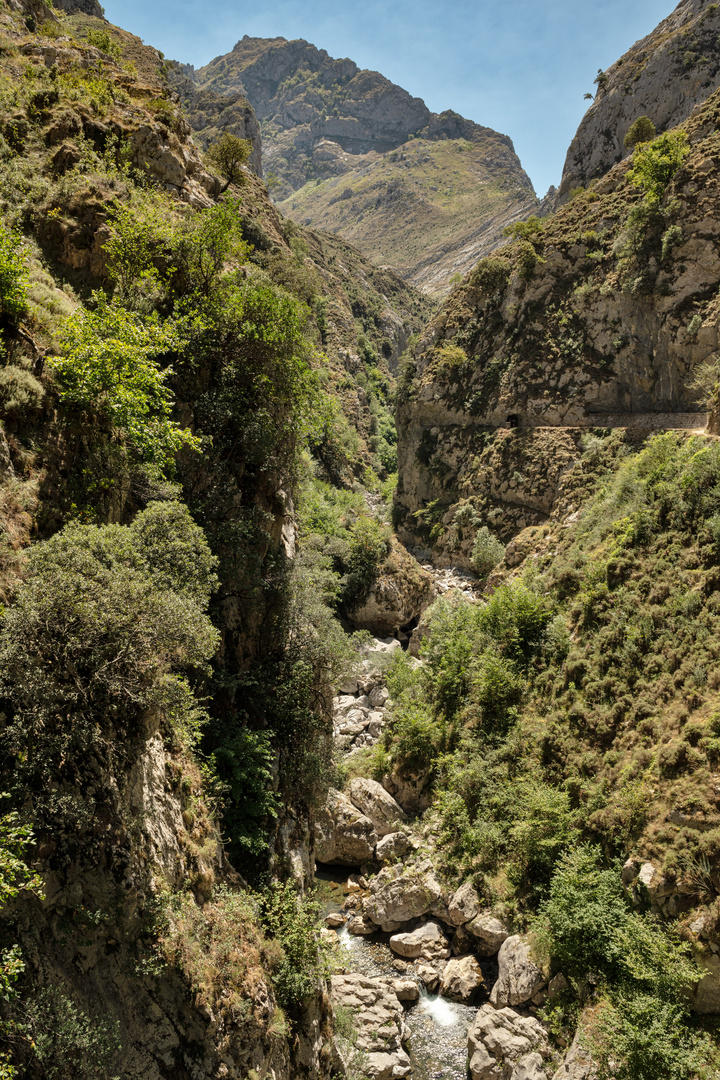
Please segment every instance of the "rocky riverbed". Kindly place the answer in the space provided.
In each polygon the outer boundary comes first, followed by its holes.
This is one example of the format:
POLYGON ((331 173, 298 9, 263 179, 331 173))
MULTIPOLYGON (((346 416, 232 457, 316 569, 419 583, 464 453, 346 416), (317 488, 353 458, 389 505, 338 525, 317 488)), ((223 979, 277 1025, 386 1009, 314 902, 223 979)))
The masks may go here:
MULTIPOLYGON (((422 778, 383 777, 382 782, 356 775, 342 791, 332 788, 316 822, 315 839, 319 890, 325 901, 326 938, 338 951, 338 973, 332 977, 331 997, 343 1032, 336 1040, 337 1067, 355 1080, 498 1080, 593 1080, 594 1067, 578 1043, 563 1056, 553 1051, 538 1011, 567 985, 560 975, 550 981, 534 960, 528 943, 483 907, 471 881, 449 890, 426 855, 417 814, 426 808, 422 778)), ((334 705, 336 748, 347 758, 377 741, 392 718, 392 703, 385 685, 385 669, 401 642, 389 637, 368 644, 359 674, 340 687, 334 705)))

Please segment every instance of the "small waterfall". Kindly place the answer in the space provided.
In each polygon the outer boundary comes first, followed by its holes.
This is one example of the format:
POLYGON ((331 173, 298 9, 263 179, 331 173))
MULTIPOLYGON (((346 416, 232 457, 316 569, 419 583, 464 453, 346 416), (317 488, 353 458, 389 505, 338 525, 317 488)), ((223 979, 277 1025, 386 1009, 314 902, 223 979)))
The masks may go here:
POLYGON ((420 1011, 430 1016, 439 1027, 450 1027, 460 1023, 460 1017, 451 1003, 438 995, 429 994, 422 986, 420 992, 420 998, 418 1007, 420 1011))

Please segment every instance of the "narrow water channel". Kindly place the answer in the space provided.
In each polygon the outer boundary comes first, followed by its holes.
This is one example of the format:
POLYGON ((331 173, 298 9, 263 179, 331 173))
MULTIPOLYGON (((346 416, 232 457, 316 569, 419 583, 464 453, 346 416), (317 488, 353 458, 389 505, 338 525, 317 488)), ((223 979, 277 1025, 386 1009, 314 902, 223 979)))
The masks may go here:
MULTIPOLYGON (((392 965, 397 959, 388 946, 390 934, 379 932, 368 937, 350 935, 343 926, 337 933, 346 956, 344 964, 348 972, 358 972, 370 977, 414 978, 420 987, 420 1000, 406 1009, 405 1020, 411 1037, 407 1049, 413 1068, 413 1080, 467 1080, 467 1034, 481 1001, 472 1006, 451 1002, 437 995, 428 994, 417 976, 414 962, 406 961, 403 971, 392 965)), ((342 886, 348 872, 346 868, 320 867, 316 876, 317 886, 316 894, 325 914, 341 909, 345 896, 342 886)), ((497 972, 496 961, 480 961, 486 985, 491 988, 497 972)))

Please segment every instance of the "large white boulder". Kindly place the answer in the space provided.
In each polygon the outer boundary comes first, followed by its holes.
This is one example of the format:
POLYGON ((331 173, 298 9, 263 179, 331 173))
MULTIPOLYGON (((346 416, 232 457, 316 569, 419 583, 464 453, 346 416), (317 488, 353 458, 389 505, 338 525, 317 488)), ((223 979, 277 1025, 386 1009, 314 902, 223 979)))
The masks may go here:
POLYGON ((492 1005, 484 1005, 479 1009, 468 1035, 468 1069, 471 1080, 548 1080, 543 1063, 550 1055, 550 1049, 545 1030, 536 1018, 521 1016, 510 1008, 494 1009, 492 1005))
POLYGON ((475 951, 482 956, 495 956, 504 942, 509 936, 509 932, 503 924, 498 919, 486 914, 479 914, 465 924, 464 928, 473 938, 476 943, 475 951))
MULTIPOLYGON (((362 1059, 363 1076, 370 1080, 402 1080, 411 1074, 410 1060, 402 1045, 407 1037, 403 1015, 403 1007, 392 985, 392 980, 372 979, 357 973, 343 975, 334 975, 331 979, 331 996, 333 1005, 350 1011, 356 1037, 353 1049, 362 1059)), ((340 1046, 336 1037, 336 1046, 344 1065, 348 1066, 349 1048, 340 1046)))
POLYGON ((468 923, 478 915, 481 906, 479 897, 475 889, 470 882, 465 882, 450 898, 447 906, 449 919, 454 926, 458 926, 468 923))
POLYGON ((476 997, 478 992, 484 984, 481 968, 475 957, 471 956, 464 956, 450 959, 444 969, 440 989, 441 995, 455 1001, 466 1003, 471 1003, 476 997))
POLYGON ((406 814, 395 800, 385 789, 382 785, 372 779, 359 777, 353 779, 349 786, 348 794, 351 802, 367 817, 371 820, 379 836, 385 836, 397 831, 398 825, 407 820, 406 814))
POLYGON ((423 960, 444 959, 450 956, 449 942, 442 928, 437 922, 430 921, 413 931, 394 935, 389 940, 390 947, 397 955, 410 959, 422 958, 423 960))
POLYGON ((378 837, 372 821, 362 813, 343 793, 331 788, 328 793, 325 805, 317 816, 314 833, 316 859, 322 863, 334 863, 350 866, 359 866, 372 860, 378 837))
POLYGON ((498 1008, 523 1004, 532 1000, 546 985, 547 980, 540 969, 531 961, 529 945, 516 934, 504 940, 498 954, 499 975, 491 991, 490 1000, 492 1005, 498 1008))
POLYGON ((370 894, 364 903, 365 914, 385 931, 392 932, 400 929, 404 923, 426 914, 442 898, 442 889, 436 878, 430 861, 426 860, 419 865, 404 868, 399 864, 382 869, 370 884, 370 894))

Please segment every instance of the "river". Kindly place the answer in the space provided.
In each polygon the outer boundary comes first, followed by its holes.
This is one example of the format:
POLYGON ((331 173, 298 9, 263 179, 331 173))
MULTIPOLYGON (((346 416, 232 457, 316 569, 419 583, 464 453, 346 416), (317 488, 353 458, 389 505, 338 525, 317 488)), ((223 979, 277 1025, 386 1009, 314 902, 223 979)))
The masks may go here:
MULTIPOLYGON (((406 962, 406 970, 400 971, 393 964, 397 959, 388 946, 390 934, 379 932, 368 937, 351 936, 345 927, 336 932, 346 957, 342 962, 348 972, 358 972, 369 977, 414 978, 420 987, 420 1000, 406 1009, 405 1020, 411 1037, 406 1049, 411 1059, 413 1080, 467 1080, 467 1037, 469 1028, 483 999, 473 1006, 451 1002, 437 995, 428 994, 417 975, 412 961, 406 962)), ((341 910, 345 895, 342 885, 349 871, 344 867, 318 867, 316 878, 316 897, 321 904, 324 914, 341 910)), ((484 960, 480 959, 486 986, 491 987, 497 975, 496 959, 484 960)))

